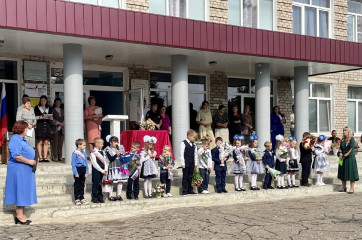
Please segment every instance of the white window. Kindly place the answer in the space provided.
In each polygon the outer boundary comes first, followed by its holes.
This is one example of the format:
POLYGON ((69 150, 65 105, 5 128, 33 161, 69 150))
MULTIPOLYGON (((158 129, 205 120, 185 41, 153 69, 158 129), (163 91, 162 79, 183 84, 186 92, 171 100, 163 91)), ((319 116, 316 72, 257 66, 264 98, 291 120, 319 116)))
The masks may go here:
POLYGON ((125 9, 126 4, 126 0, 65 0, 68 1, 82 3, 87 4, 98 5, 106 7, 114 8, 118 8, 125 9))
POLYGON ((332 90, 330 84, 315 83, 310 84, 309 105, 309 131, 312 133, 330 132, 331 128, 331 100, 332 90))
POLYGON ((209 4, 209 0, 149 0, 149 12, 151 13, 186 18, 198 20, 207 21, 209 17, 208 18, 209 9, 208 11, 209 4))
POLYGON ((348 89, 348 125, 352 130, 352 131, 356 133, 358 132, 362 132, 362 87, 355 87, 349 86, 348 89))
POLYGON ((348 27, 348 39, 349 41, 362 42, 362 3, 361 1, 353 0, 348 0, 348 17, 347 21, 348 27))
POLYGON ((228 24, 249 27, 258 28, 262 29, 273 30, 274 0, 228 0, 228 24))
POLYGON ((330 0, 293 0, 293 33, 320 37, 329 38, 331 30, 331 15, 331 5, 330 0))
MULTIPOLYGON (((250 108, 250 112, 252 116, 253 122, 255 124, 255 80, 247 78, 238 78, 228 77, 228 112, 231 113, 233 105, 237 105, 238 107, 239 113, 243 113, 244 106, 249 104, 250 108)), ((271 81, 270 96, 270 109, 272 109, 274 103, 273 98, 274 100, 274 81, 271 81)))
MULTIPOLYGON (((171 73, 151 72, 150 75, 150 98, 158 98, 157 103, 165 105, 163 106, 168 106, 172 104, 171 97, 171 73)), ((199 110, 203 101, 206 100, 207 77, 204 75, 197 75, 195 74, 193 75, 189 74, 188 77, 189 102, 193 104, 193 109, 199 110)))

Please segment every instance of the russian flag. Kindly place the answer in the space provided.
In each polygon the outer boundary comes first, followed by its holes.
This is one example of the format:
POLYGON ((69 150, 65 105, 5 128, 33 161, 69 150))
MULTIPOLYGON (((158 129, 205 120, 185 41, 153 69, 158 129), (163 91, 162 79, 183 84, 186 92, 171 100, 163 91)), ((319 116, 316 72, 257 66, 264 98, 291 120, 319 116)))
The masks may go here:
POLYGON ((8 128, 8 121, 7 108, 6 93, 5 88, 5 84, 3 81, 2 86, 1 98, 0 113, 0 146, 4 143, 5 137, 6 132, 7 134, 8 128))

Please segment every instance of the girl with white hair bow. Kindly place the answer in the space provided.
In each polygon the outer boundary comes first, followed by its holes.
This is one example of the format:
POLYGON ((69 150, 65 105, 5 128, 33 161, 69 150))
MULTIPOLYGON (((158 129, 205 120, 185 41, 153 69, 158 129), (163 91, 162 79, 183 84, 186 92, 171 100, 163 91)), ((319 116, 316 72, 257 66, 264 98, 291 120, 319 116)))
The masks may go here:
POLYGON ((141 162, 142 166, 141 171, 141 176, 144 180, 144 184, 145 198, 152 198, 152 178, 154 178, 157 176, 158 172, 157 168, 155 164, 155 159, 157 155, 157 153, 154 149, 154 144, 156 144, 157 140, 155 137, 152 137, 148 135, 145 135, 143 139, 145 143, 145 145, 144 149, 141 153, 141 162))

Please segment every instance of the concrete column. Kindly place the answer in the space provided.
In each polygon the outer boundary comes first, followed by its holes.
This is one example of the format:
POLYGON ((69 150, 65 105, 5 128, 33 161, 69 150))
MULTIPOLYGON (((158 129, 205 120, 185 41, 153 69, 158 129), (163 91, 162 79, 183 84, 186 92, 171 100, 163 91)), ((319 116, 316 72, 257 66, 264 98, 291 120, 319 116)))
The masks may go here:
POLYGON ((80 138, 84 138, 84 129, 83 106, 83 79, 82 56, 82 46, 78 44, 63 44, 63 57, 64 79, 64 106, 65 128, 65 151, 66 155, 65 162, 67 163, 71 163, 71 155, 75 148, 75 143, 76 139, 80 138))
POLYGON ((260 139, 258 141, 260 149, 264 149, 264 141, 270 141, 270 91, 271 87, 270 80, 270 65, 267 63, 257 63, 255 66, 255 91, 256 95, 255 100, 255 118, 256 124, 255 122, 256 133, 260 139))
POLYGON ((304 132, 309 132, 309 92, 308 71, 308 67, 294 67, 294 99, 295 105, 294 103, 295 121, 295 135, 300 143, 301 139, 302 141, 302 136, 304 132))
POLYGON ((172 99, 172 137, 174 157, 177 159, 180 159, 179 154, 179 150, 180 144, 187 136, 187 132, 190 127, 189 118, 190 116, 189 111, 188 88, 188 69, 187 56, 183 55, 173 55, 171 58, 172 99))

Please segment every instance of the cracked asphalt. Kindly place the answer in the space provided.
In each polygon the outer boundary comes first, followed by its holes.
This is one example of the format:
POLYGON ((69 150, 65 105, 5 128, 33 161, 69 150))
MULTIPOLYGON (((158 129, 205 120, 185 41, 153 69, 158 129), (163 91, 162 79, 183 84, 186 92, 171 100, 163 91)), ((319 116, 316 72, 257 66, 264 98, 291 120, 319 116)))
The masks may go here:
POLYGON ((146 215, 133 217, 126 219, 103 222, 84 223, 78 222, 63 224, 35 224, 28 226, 16 226, 0 227, 0 239, 107 239, 242 239, 362 239, 362 192, 351 195, 344 193, 337 193, 330 195, 316 197, 287 199, 276 201, 230 205, 226 204, 222 207, 197 207, 170 209, 146 215))

